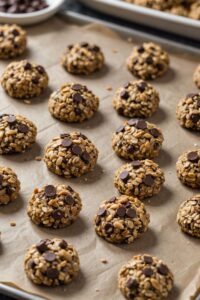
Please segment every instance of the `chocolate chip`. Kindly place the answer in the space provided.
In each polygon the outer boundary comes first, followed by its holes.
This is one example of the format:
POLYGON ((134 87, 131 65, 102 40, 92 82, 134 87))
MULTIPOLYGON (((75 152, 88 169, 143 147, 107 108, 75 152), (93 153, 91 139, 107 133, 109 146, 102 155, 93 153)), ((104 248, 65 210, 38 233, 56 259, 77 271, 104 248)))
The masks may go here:
POLYGON ((124 131, 124 126, 122 125, 119 127, 118 128, 116 131, 116 133, 119 133, 124 131))
POLYGON ((72 153, 79 156, 82 154, 82 149, 77 145, 73 145, 71 151, 72 149, 72 153))
POLYGON ((44 257, 44 259, 48 262, 52 262, 56 259, 56 255, 52 252, 48 251, 49 252, 45 252, 44 257))
POLYGON ((83 99, 83 98, 79 93, 75 93, 72 97, 73 101, 76 103, 80 103, 83 99))
POLYGON ((143 259, 144 257, 144 262, 147 264, 152 264, 153 262, 153 258, 150 256, 144 255, 143 259))
POLYGON ((146 63, 150 65, 154 64, 153 63, 153 60, 151 56, 150 56, 146 58, 146 63))
POLYGON ((56 269, 52 268, 48 268, 46 272, 46 276, 50 279, 54 279, 58 278, 59 274, 59 271, 56 269))
POLYGON ((160 136, 160 132, 155 128, 153 128, 149 130, 150 134, 155 138, 158 138, 160 136))
POLYGON ((137 50, 139 53, 143 53, 145 50, 143 46, 141 46, 137 48, 137 50))
POLYGON ((64 138, 68 137, 69 139, 70 135, 67 133, 62 133, 64 134, 60 134, 60 138, 64 138))
POLYGON ((143 120, 139 120, 135 123, 137 124, 135 125, 137 129, 142 129, 143 130, 147 128, 147 123, 143 120))
POLYGON ((141 166, 142 165, 141 161, 137 160, 133 161, 131 162, 133 163, 131 163, 134 168, 137 168, 141 166))
POLYGON ((91 48, 89 48, 93 51, 98 52, 100 51, 100 47, 96 45, 95 45, 91 48))
POLYGON ((56 188, 52 185, 47 185, 45 188, 44 192, 46 197, 50 198, 54 198, 56 195, 56 188))
POLYGON ((44 74, 45 72, 45 70, 43 66, 39 65, 36 67, 37 71, 41 74, 44 74))
POLYGON ((69 138, 64 138, 62 141, 61 145, 66 148, 69 148, 72 144, 72 140, 69 138))
POLYGON ((186 99, 196 97, 194 96, 198 96, 198 94, 197 93, 189 93, 188 95, 187 93, 186 99))
POLYGON ((26 62, 25 66, 24 64, 24 70, 31 70, 32 66, 29 62, 26 62))
POLYGON ((198 99, 197 102, 197 107, 200 108, 200 99, 198 99))
POLYGON ((126 214, 126 210, 125 206, 122 206, 118 208, 116 212, 116 215, 119 217, 123 218, 126 214))
POLYGON ((31 80, 33 82, 31 83, 38 84, 39 82, 39 78, 37 76, 33 76, 31 80))
POLYGON ((123 85, 124 88, 128 88, 130 86, 130 82, 128 82, 123 85))
POLYGON ((27 125, 23 124, 19 124, 18 127, 18 131, 22 133, 26 133, 29 132, 29 127, 27 125))
POLYGON ((162 275, 167 275, 169 272, 169 270, 167 266, 163 264, 159 265, 161 266, 157 266, 159 267, 157 268, 159 273, 162 275))
POLYGON ((65 204, 69 205, 73 205, 74 203, 75 202, 73 197, 69 195, 65 196, 64 200, 65 204))
POLYGON ((191 117, 191 119, 193 123, 197 123, 200 119, 200 115, 198 114, 192 114, 191 117))
POLYGON ((9 115, 7 121, 10 125, 12 125, 16 123, 16 117, 13 115, 9 115))
POLYGON ((114 203, 116 201, 116 197, 114 196, 112 197, 106 202, 110 203, 114 203))
POLYGON ((80 45, 82 47, 88 47, 90 45, 86 42, 81 42, 80 45))
POLYGON ((127 100, 129 97, 129 93, 125 90, 123 90, 120 94, 120 98, 123 99, 127 100))
POLYGON ((52 217, 56 220, 61 220, 64 216, 64 214, 61 210, 57 209, 56 210, 52 212, 52 217))
POLYGON ((119 107, 117 110, 118 114, 123 115, 124 113, 124 108, 123 107, 119 107))
POLYGON ((147 83, 143 81, 141 83, 140 81, 137 85, 137 87, 140 92, 144 92, 147 86, 147 83))
POLYGON ((50 240, 42 240, 37 244, 36 245, 36 249, 41 253, 43 253, 48 250, 47 242, 50 240))
POLYGON ((153 270, 150 268, 144 268, 142 271, 143 274, 147 277, 151 277, 153 274, 153 270))
POLYGON ((127 207, 125 208, 130 208, 131 207, 131 203, 132 202, 128 201, 125 206, 127 207))
POLYGON ((135 146, 134 145, 130 145, 127 150, 129 154, 135 153, 134 152, 135 150, 135 146))
POLYGON ((128 121, 128 125, 133 126, 135 126, 138 120, 136 119, 131 119, 128 121))
POLYGON ((136 218, 137 216, 135 209, 131 208, 128 208, 130 209, 127 209, 126 214, 128 217, 132 218, 136 218))
POLYGON ((35 265, 36 266, 35 262, 31 259, 28 264, 28 266, 32 269, 34 269, 35 265))
POLYGON ((147 186, 151 187, 154 183, 154 177, 153 179, 152 175, 148 174, 148 176, 147 174, 143 180, 143 183, 147 186))
POLYGON ((122 171, 124 172, 120 173, 119 177, 122 181, 127 182, 127 181, 129 178, 129 172, 127 171, 122 171))
POLYGON ((105 228, 104 226, 106 233, 111 234, 113 233, 114 229, 113 225, 110 223, 106 223, 105 228))
POLYGON ((84 151, 81 156, 82 160, 86 163, 89 163, 90 161, 90 155, 85 151, 84 151))
POLYGON ((67 242, 64 240, 62 240, 59 244, 59 245, 62 249, 66 249, 68 246, 67 242))
POLYGON ((97 215, 101 217, 104 216, 105 216, 106 212, 106 209, 103 207, 99 208, 99 209, 97 213, 97 215))
POLYGON ((197 162, 199 159, 198 153, 195 151, 191 151, 193 152, 188 153, 187 157, 189 161, 193 162, 197 162))
POLYGON ((135 280, 137 279, 131 278, 130 277, 126 283, 126 287, 130 289, 133 289, 138 287, 138 282, 135 280))
POLYGON ((82 89, 82 85, 80 84, 74 84, 73 86, 72 84, 72 89, 76 91, 80 91, 82 89))
POLYGON ((3 175, 0 174, 0 188, 2 186, 3 180, 3 175))
POLYGON ((159 71, 163 70, 164 66, 163 64, 159 63, 157 63, 156 66, 159 71))
POLYGON ((7 185, 6 188, 6 194, 8 195, 12 195, 13 192, 11 186, 7 185))

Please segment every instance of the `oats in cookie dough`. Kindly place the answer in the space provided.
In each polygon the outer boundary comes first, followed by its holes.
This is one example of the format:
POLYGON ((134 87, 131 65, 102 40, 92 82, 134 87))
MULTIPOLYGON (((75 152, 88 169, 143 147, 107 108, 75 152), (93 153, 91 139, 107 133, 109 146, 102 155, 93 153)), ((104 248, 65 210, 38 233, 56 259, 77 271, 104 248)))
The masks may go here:
POLYGON ((125 84, 124 86, 119 88, 116 92, 113 99, 113 106, 119 114, 124 116, 134 118, 132 117, 145 118, 149 117, 158 109, 160 98, 159 100, 159 95, 155 88, 151 85, 142 80, 136 81, 131 81, 125 84))
POLYGON ((96 164, 98 156, 98 151, 93 143, 84 135, 79 132, 73 132, 71 133, 61 134, 60 136, 56 137, 51 141, 47 144, 45 151, 45 157, 44 159, 48 169, 52 172, 60 176, 63 176, 67 178, 78 177, 88 172, 92 171, 96 164))
POLYGON ((50 239, 46 239, 42 240, 38 243, 31 246, 26 253, 24 260, 24 267, 27 277, 34 283, 38 285, 51 286, 56 286, 68 284, 70 282, 79 274, 80 267, 80 263, 78 254, 74 246, 69 244, 64 240, 56 238, 50 239))
POLYGON ((86 42, 81 42, 83 43, 78 43, 71 45, 68 46, 61 58, 61 63, 64 68, 70 73, 75 74, 89 75, 101 69, 104 65, 104 56, 99 46, 90 44, 86 42))
POLYGON ((124 296, 128 299, 155 300, 161 300, 166 298, 173 287, 174 282, 174 278, 172 273, 168 267, 163 261, 156 257, 146 254, 142 255, 136 255, 121 268, 118 275, 118 284, 119 288, 124 296))
POLYGON ((162 186, 165 180, 164 173, 159 167, 157 163, 156 163, 151 160, 145 159, 147 160, 137 160, 130 163, 124 165, 117 169, 116 173, 115 171, 114 182, 115 186, 121 194, 138 197, 141 200, 145 198, 150 197, 159 193, 162 186))
POLYGON ((60 184, 56 186, 52 185, 48 185, 40 189, 36 188, 33 193, 28 203, 27 212, 30 218, 35 224, 53 228, 62 228, 70 225, 77 219, 80 212, 82 208, 82 204, 81 199, 78 193, 73 190, 70 186, 60 184))
POLYGON ((172 14, 179 15, 179 16, 188 17, 189 15, 190 9, 190 5, 186 3, 185 4, 181 4, 174 6, 171 7, 168 12, 172 14))
POLYGON ((200 66, 199 64, 195 71, 193 78, 194 82, 199 89, 200 89, 200 66))
POLYGON ((180 100, 177 107, 176 114, 178 120, 181 126, 183 127, 197 131, 199 131, 200 129, 200 93, 189 93, 185 98, 180 100))
POLYGON ((139 159, 154 158, 159 154, 164 138, 160 129, 154 124, 137 119, 130 119, 129 121, 125 121, 124 124, 119 127, 113 135, 112 141, 112 145, 113 149, 119 157, 131 160, 139 159))
POLYGON ((169 9, 172 5, 179 4, 180 4, 181 0, 124 0, 124 1, 138 5, 146 7, 153 9, 160 10, 164 10, 169 9))
POLYGON ((123 243, 130 244, 134 242, 134 240, 140 237, 142 233, 146 232, 150 219, 149 215, 146 211, 144 204, 135 197, 120 195, 122 196, 115 197, 103 202, 97 212, 94 219, 96 233, 103 238, 109 242, 114 243, 123 243))
POLYGON ((8 65, 3 74, 1 80, 1 84, 6 93, 11 97, 15 98, 20 99, 24 98, 25 99, 33 98, 39 96, 48 85, 48 76, 44 68, 40 65, 33 63, 28 62, 27 60, 22 60, 24 61, 12 62, 8 65))
POLYGON ((134 47, 132 52, 127 61, 127 67, 130 72, 137 77, 138 77, 144 80, 150 80, 155 79, 163 75, 168 70, 169 64, 169 56, 167 52, 163 50, 160 46, 154 43, 150 42, 146 43, 144 43, 140 46, 134 47))
POLYGON ((195 237, 200 238, 200 194, 196 195, 195 195, 184 202, 181 205, 178 211, 177 217, 177 221, 182 231, 190 235, 195 237))
POLYGON ((199 188, 200 186, 200 149, 196 149, 194 150, 188 151, 183 154, 179 157, 177 162, 176 165, 177 175, 181 182, 187 186, 194 188, 199 188))
POLYGON ((15 201, 18 197, 20 189, 20 182, 15 172, 10 168, 2 166, 0 166, 0 205, 5 205, 9 203, 10 202, 15 201))
POLYGON ((20 55, 25 52, 27 43, 27 35, 25 31, 20 27, 17 25, 10 25, 6 24, 4 25, 0 25, 0 59, 7 59, 16 57, 20 55))
POLYGON ((192 5, 191 5, 189 17, 196 20, 200 20, 200 0, 195 1, 192 5))
POLYGON ((56 118, 62 121, 67 122, 83 122, 83 121, 91 118, 98 109, 99 105, 99 98, 91 91, 84 85, 76 83, 75 84, 71 83, 66 83, 57 91, 52 94, 49 100, 49 105, 48 105, 50 113, 56 118))
POLYGON ((35 142, 37 133, 37 129, 33 122, 24 117, 20 115, 5 114, 1 114, 0 117, 0 154, 4 154, 19 153, 23 152, 28 148, 35 142))

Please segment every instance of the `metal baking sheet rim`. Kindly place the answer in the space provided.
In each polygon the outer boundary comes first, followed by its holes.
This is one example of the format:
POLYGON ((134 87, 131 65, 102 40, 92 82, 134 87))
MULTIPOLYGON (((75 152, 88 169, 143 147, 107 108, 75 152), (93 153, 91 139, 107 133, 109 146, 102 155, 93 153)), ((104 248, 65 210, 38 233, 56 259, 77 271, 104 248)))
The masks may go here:
MULTIPOLYGON (((108 27, 120 33, 120 34, 131 35, 139 35, 143 37, 145 39, 149 39, 165 44, 171 45, 171 46, 179 49, 183 49, 183 47, 186 51, 190 51, 195 53, 199 53, 200 51, 190 46, 184 46, 180 44, 175 42, 171 42, 164 39, 153 36, 149 34, 143 33, 124 27, 106 22, 90 17, 85 16, 81 14, 70 11, 66 11, 68 12, 62 12, 62 16, 66 17, 71 22, 83 25, 88 23, 95 22, 99 23, 108 27)), ((0 293, 21 300, 44 300, 44 298, 28 293, 20 289, 15 288, 13 284, 6 283, 0 282, 0 293)), ((200 295, 199 297, 198 296, 196 300, 200 300, 200 295)))
POLYGON ((92 8, 107 14, 118 17, 122 19, 145 25, 173 33, 179 34, 180 35, 198 40, 200 40, 200 21, 187 18, 163 12, 162 12, 136 5, 127 3, 120 0, 77 0, 80 2, 92 8))

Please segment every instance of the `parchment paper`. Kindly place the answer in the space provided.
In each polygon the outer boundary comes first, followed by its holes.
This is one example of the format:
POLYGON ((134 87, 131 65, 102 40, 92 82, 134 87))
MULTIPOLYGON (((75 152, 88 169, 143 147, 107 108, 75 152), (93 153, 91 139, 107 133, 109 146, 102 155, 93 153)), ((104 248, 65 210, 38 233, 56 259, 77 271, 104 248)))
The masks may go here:
MULTIPOLYGON (((151 217, 149 231, 131 245, 127 246, 118 246, 110 244, 96 236, 93 227, 93 217, 101 201, 110 197, 116 193, 113 183, 113 173, 123 162, 113 152, 111 146, 111 136, 115 129, 120 125, 124 118, 118 116, 112 107, 111 99, 115 89, 132 78, 126 69, 124 62, 131 50, 132 46, 125 38, 121 38, 115 33, 98 25, 91 25, 83 27, 78 27, 58 18, 54 18, 46 23, 27 29, 29 37, 29 51, 23 57, 44 65, 50 76, 50 89, 29 105, 7 97, 1 88, 0 93, 0 113, 18 113, 26 116, 36 123, 38 128, 37 143, 28 151, 22 155, 0 156, 0 163, 13 168, 20 178, 22 187, 19 199, 14 203, 0 208, 0 229, 2 233, 0 264, 0 281, 13 283, 25 290, 53 300, 70 299, 123 299, 117 287, 117 273, 121 266, 135 254, 142 253, 149 253, 157 256, 164 260, 174 272, 175 278, 175 287, 169 298, 185 300, 192 296, 200 285, 200 260, 199 241, 182 233, 176 223, 176 214, 180 203, 196 192, 181 185, 175 174, 175 163, 179 155, 186 150, 200 145, 199 140, 199 135, 182 129, 178 124, 175 117, 175 108, 179 99, 186 94, 196 90, 192 80, 193 71, 199 61, 199 57, 170 47, 171 68, 166 76, 153 83, 160 92, 161 102, 159 110, 150 120, 160 126, 165 137, 163 149, 157 161, 164 170, 166 177, 166 182, 160 194, 145 202, 151 217), (81 268, 80 276, 72 283, 65 287, 55 288, 47 288, 35 286, 26 278, 23 268, 23 259, 26 249, 32 244, 43 238, 52 238, 61 237, 74 244, 80 254, 81 268), (66 180, 51 173, 47 170, 45 164, 34 160, 35 156, 43 155, 44 147, 51 138, 64 132, 78 129, 94 141, 100 152, 98 164, 93 172, 78 179, 66 180), (48 184, 65 183, 71 184, 81 195, 83 202, 83 209, 77 222, 70 227, 62 230, 51 230, 36 226, 32 224, 26 214, 27 202, 34 188, 48 184), (75 81, 87 84, 100 98, 100 110, 91 120, 79 125, 71 125, 59 122, 52 118, 47 109, 48 98, 51 91, 58 88, 67 81, 75 81), (80 40, 98 43, 102 48, 105 54, 107 65, 103 71, 90 77, 75 77, 66 73, 59 64, 59 58, 66 45, 80 40), (104 258, 109 261, 106 265, 100 261, 104 258), (16 222, 16 227, 11 227, 9 222, 16 222), (108 91, 107 86, 112 86, 113 91, 108 91)), ((132 38, 136 44, 142 41, 138 35, 132 38)), ((1 62, 0 68, 1 73, 8 62, 1 62)))

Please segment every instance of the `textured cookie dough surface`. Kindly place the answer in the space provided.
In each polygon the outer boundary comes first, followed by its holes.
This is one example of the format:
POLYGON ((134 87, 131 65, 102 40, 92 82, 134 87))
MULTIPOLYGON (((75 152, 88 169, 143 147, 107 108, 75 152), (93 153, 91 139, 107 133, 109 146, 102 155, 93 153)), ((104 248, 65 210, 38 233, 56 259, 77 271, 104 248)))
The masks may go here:
POLYGON ((150 80, 155 79, 163 75, 168 70, 169 64, 169 57, 167 52, 162 49, 159 45, 158 45, 154 43, 150 42, 148 43, 144 43, 140 46, 134 47, 132 52, 127 61, 127 67, 130 72, 137 77, 138 77, 144 80, 150 80))
POLYGON ((121 194, 133 196, 137 196, 140 200, 158 194, 165 180, 164 174, 157 164, 151 160, 146 159, 141 161, 137 160, 122 166, 115 172, 114 182, 115 186, 121 194))
POLYGON ((93 92, 88 89, 85 85, 69 83, 66 83, 57 91, 52 94, 49 100, 49 110, 52 115, 56 118, 62 121, 67 122, 81 122, 91 118, 97 110, 99 105, 99 98, 93 94, 93 92))
POLYGON ((16 57, 20 55, 26 50, 27 38, 26 32, 20 27, 16 25, 10 25, 6 24, 4 25, 0 25, 0 59, 7 59, 16 57))
POLYGON ((136 198, 124 195, 115 197, 103 202, 97 212, 94 219, 96 232, 99 236, 112 243, 123 243, 130 244, 142 234, 146 231, 150 220, 149 214, 146 211, 144 204, 142 203, 136 198))
POLYGON ((190 8, 189 5, 184 5, 180 4, 180 5, 173 6, 168 12, 169 12, 176 15, 187 17, 189 17, 190 8))
POLYGON ((176 162, 177 175, 181 182, 186 185, 193 188, 199 188, 200 186, 200 149, 196 149, 198 150, 194 150, 188 151, 181 155, 178 159, 177 164, 176 162))
POLYGON ((179 101, 176 112, 177 118, 181 126, 182 126, 186 128, 198 131, 200 130, 200 93, 190 93, 183 99, 179 101))
POLYGON ((199 64, 195 71, 194 76, 193 78, 194 82, 199 89, 200 89, 200 66, 199 64))
POLYGON ((1 80, 1 84, 3 88, 9 96, 15 98, 20 99, 24 98, 25 99, 33 98, 39 96, 48 85, 48 76, 44 68, 40 65, 34 64, 36 63, 31 63, 26 60, 16 62, 12 62, 8 65, 3 74, 1 80))
POLYGON ((158 109, 159 101, 159 95, 155 88, 151 85, 141 80, 136 81, 131 81, 125 84, 124 86, 119 88, 116 92, 113 99, 113 106, 119 114, 129 117, 133 118, 134 117, 145 118, 149 117, 158 109))
POLYGON ((27 277, 34 283, 38 285, 53 286, 63 285, 70 282, 78 275, 80 268, 79 256, 75 248, 64 240, 55 238, 50 240, 49 239, 43 240, 36 244, 32 245, 26 253, 24 261, 24 266, 27 277))
POLYGON ((71 225, 77 218, 80 212, 82 207, 82 203, 79 194, 73 190, 70 186, 60 184, 56 186, 48 185, 40 189, 35 189, 32 196, 29 201, 28 205, 27 212, 30 218, 35 224, 40 225, 47 227, 58 228, 62 228, 71 225))
POLYGON ((112 145, 113 149, 119 157, 132 160, 139 159, 152 158, 158 156, 160 150, 164 139, 161 130, 155 125, 151 123, 136 119, 131 119, 131 120, 124 122, 124 124, 117 129, 113 136, 112 141, 112 145))
POLYGON ((156 257, 147 254, 134 256, 128 263, 121 267, 118 277, 118 285, 122 293, 127 299, 148 300, 159 300, 164 299, 167 297, 173 286, 173 280, 174 282, 173 274, 164 262, 156 257))
POLYGON ((1 115, 0 116, 0 154, 20 153, 23 152, 32 145, 35 141, 37 133, 37 129, 33 122, 24 117, 20 115, 15 115, 3 114, 1 115))
POLYGON ((182 203, 179 209, 177 216, 177 221, 181 228, 183 232, 184 232, 192 236, 200 238, 200 194, 194 196, 182 203))
POLYGON ((19 181, 17 176, 13 170, 7 167, 1 166, 0 167, 0 205, 4 205, 17 199, 18 197, 19 192, 20 188, 20 181, 19 181))
POLYGON ((67 178, 74 177, 78 177, 88 172, 93 170, 93 169, 96 164, 98 156, 98 151, 93 143, 84 135, 79 132, 73 132, 69 134, 62 134, 49 142, 45 150, 45 161, 47 166, 50 171, 58 175, 63 176, 67 178))
POLYGON ((196 20, 200 20, 200 1, 198 0, 194 2, 191 6, 189 17, 196 20))
POLYGON ((61 63, 66 70, 70 73, 77 74, 88 75, 93 73, 103 68, 104 62, 104 56, 99 46, 95 45, 92 45, 86 42, 81 42, 83 43, 78 43, 73 45, 69 45, 65 51, 61 58, 61 63))

